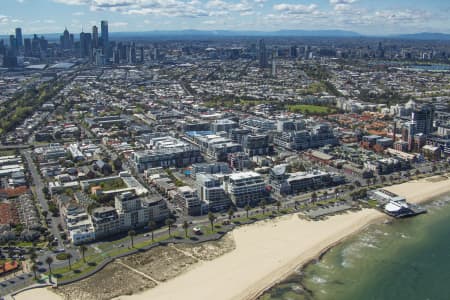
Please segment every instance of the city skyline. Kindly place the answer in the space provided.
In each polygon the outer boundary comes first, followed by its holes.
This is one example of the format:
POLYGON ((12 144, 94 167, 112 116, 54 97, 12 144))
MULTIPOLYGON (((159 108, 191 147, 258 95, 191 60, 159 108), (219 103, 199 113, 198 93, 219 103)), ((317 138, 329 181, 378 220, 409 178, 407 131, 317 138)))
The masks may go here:
POLYGON ((42 0, 38 1, 22 0, 6 0, 0 15, 0 35, 13 33, 16 27, 22 27, 24 36, 35 33, 41 34, 61 32, 66 26, 70 32, 79 32, 83 29, 88 30, 101 19, 109 20, 110 32, 133 32, 159 30, 184 30, 188 29, 209 30, 255 30, 274 31, 282 29, 321 30, 349 30, 368 35, 383 35, 404 33, 433 32, 450 33, 450 21, 448 17, 450 5, 434 0, 426 2, 398 0, 394 2, 385 0, 374 3, 363 0, 315 0, 301 1, 279 0, 244 0, 228 1, 216 0, 204 1, 196 0, 190 1, 128 0, 118 1, 90 0, 42 0))

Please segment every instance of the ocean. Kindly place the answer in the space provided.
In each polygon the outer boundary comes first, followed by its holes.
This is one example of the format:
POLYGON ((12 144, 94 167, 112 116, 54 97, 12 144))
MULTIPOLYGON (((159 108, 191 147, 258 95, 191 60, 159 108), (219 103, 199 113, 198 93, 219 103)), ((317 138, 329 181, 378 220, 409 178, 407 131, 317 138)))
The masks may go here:
POLYGON ((389 223, 372 225, 360 233, 352 237, 328 251, 320 260, 306 266, 303 270, 299 270, 277 285, 266 292, 260 299, 269 300, 350 300, 356 299, 373 300, 450 300, 450 195, 436 200, 425 205, 429 213, 408 219, 394 220, 389 223))

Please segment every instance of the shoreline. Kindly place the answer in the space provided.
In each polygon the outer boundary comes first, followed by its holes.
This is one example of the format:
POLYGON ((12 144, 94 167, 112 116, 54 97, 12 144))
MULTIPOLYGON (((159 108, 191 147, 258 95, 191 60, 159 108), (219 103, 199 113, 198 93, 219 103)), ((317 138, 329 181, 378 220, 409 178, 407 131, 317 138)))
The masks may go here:
MULTIPOLYGON (((296 270, 305 268, 309 264, 323 256, 334 247, 354 235, 362 231, 371 225, 391 218, 374 209, 365 209, 357 212, 351 212, 329 217, 322 221, 310 221, 300 220, 297 214, 277 218, 273 220, 268 220, 237 228, 230 233, 236 241, 236 249, 222 256, 211 261, 201 261, 185 272, 174 278, 162 283, 154 288, 128 296, 119 296, 116 300, 165 299, 177 299, 177 295, 185 299, 209 299, 213 294, 216 299, 228 300, 233 299, 256 299, 292 274, 296 270), (292 232, 298 232, 301 237, 300 241, 292 237, 292 232), (189 293, 193 286, 200 293, 189 293), (280 254, 279 261, 272 258, 280 254), (248 271, 249 267, 254 269, 253 273, 248 271), (267 240, 274 240, 269 246, 267 240), (264 266, 266 259, 269 266, 264 266)), ((435 176, 391 186, 384 187, 385 189, 405 197, 410 203, 421 204, 450 193, 450 179, 445 179, 435 176)), ((16 296, 18 300, 34 297, 34 292, 22 293, 16 296)), ((45 291, 55 296, 49 289, 45 291)), ((35 297, 37 300, 46 298, 35 297)))
MULTIPOLYGON (((372 225, 380 223, 386 220, 392 218, 386 215, 382 214, 371 219, 368 219, 365 225, 357 228, 356 227, 354 231, 350 232, 345 236, 336 241, 322 249, 312 257, 307 258, 300 261, 300 263, 298 259, 296 265, 291 267, 279 277, 270 284, 263 289, 259 291, 254 294, 250 294, 245 298, 242 299, 249 300, 253 300, 257 299, 272 288, 286 279, 291 275, 297 270, 299 269, 303 271, 307 266, 316 261, 319 260, 325 255, 332 249, 353 236, 358 234, 372 225)), ((270 275, 273 276, 273 274, 270 275)))
MULTIPOLYGON (((437 198, 441 197, 450 193, 450 178, 440 181, 433 182, 426 179, 441 177, 439 175, 411 181, 403 183, 384 187, 384 189, 405 197, 405 194, 409 194, 410 198, 407 201, 414 204, 423 204, 434 201, 437 198), (421 190, 420 195, 415 195, 411 200, 411 191, 417 189, 417 184, 423 184, 428 186, 442 182, 440 185, 444 185, 447 189, 441 189, 433 187, 434 192, 430 193, 428 189, 426 191, 421 190), (427 192, 426 195, 423 193, 427 192)), ((321 259, 322 257, 334 247, 340 244, 349 238, 359 233, 370 226, 378 223, 382 220, 396 220, 386 215, 383 215, 378 218, 373 220, 368 220, 367 224, 350 233, 346 236, 322 249, 316 256, 300 263, 288 273, 280 277, 268 286, 252 296, 245 298, 247 300, 255 300, 262 296, 262 295, 287 278, 298 269, 303 270, 309 265, 314 262, 321 259)))

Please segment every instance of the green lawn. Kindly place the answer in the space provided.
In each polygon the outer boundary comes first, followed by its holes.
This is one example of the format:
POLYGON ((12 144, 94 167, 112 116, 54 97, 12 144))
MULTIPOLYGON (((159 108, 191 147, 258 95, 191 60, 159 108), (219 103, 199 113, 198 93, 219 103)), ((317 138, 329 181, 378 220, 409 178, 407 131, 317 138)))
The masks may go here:
POLYGON ((309 114, 313 115, 320 114, 328 114, 335 113, 336 109, 330 107, 314 105, 300 104, 297 104, 293 105, 288 105, 287 108, 290 112, 297 113, 309 114))

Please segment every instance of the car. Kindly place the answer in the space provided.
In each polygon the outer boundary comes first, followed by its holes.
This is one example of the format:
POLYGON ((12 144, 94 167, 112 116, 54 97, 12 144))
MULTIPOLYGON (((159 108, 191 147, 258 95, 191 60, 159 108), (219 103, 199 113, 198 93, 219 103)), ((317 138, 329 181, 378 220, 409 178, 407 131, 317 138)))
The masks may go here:
POLYGON ((144 234, 144 237, 149 237, 150 235, 151 234, 148 233, 144 234))

